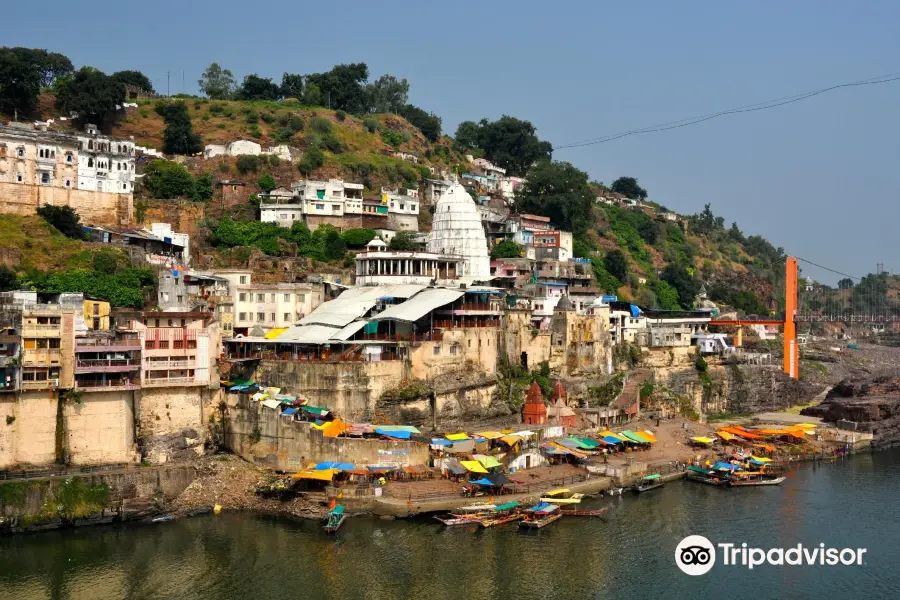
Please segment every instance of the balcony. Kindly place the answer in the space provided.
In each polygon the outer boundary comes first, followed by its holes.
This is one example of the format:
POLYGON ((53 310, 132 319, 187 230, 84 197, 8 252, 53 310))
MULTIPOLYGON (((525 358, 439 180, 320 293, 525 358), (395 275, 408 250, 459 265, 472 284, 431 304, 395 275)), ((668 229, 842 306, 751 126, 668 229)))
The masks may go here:
POLYGON ((192 368, 196 366, 196 360, 177 360, 171 361, 144 361, 144 369, 152 370, 174 368, 192 368))
POLYGON ((25 324, 22 329, 22 337, 61 337, 61 324, 25 324))
POLYGON ((140 387, 154 387, 177 386, 206 385, 207 383, 196 379, 196 377, 171 377, 167 378, 144 378, 140 387))
POLYGON ((95 338, 82 338, 76 339, 75 353, 92 352, 114 352, 137 351, 142 349, 140 338, 137 336, 124 336, 113 339, 95 338))
POLYGON ((28 381, 24 380, 20 382, 20 390, 36 390, 55 389, 57 386, 55 379, 46 379, 48 380, 28 381))
POLYGON ((121 379, 112 379, 82 380, 76 379, 75 384, 75 389, 88 392, 97 391, 134 390, 140 389, 140 384, 126 378, 121 379))
POLYGON ((127 372, 140 370, 141 366, 140 359, 133 358, 131 359, 102 359, 76 360, 75 369, 75 373, 106 372, 127 372))

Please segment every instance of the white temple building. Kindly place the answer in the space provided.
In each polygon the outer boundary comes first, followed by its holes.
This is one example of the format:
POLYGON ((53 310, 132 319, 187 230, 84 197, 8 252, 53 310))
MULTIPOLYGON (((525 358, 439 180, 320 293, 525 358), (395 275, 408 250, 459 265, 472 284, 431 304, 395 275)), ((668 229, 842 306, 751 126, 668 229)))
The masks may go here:
POLYGON ((457 276, 462 283, 491 280, 489 251, 480 216, 475 203, 471 197, 457 181, 442 195, 435 208, 432 229, 426 245, 426 250, 439 255, 457 257, 463 259, 458 268, 457 276))

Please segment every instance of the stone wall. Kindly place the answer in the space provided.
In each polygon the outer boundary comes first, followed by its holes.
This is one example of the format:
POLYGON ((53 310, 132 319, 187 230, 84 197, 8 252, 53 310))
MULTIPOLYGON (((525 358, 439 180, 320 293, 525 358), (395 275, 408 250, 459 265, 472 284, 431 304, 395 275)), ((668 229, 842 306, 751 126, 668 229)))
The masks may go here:
POLYGON ((506 357, 509 365, 521 365, 523 352, 526 356, 528 368, 534 370, 542 361, 551 361, 551 331, 541 331, 533 329, 531 322, 531 312, 523 310, 510 310, 504 312, 502 332, 506 357))
POLYGON ((378 416, 397 423, 413 425, 430 429, 447 430, 464 428, 465 423, 495 417, 508 416, 511 410, 501 399, 496 378, 491 376, 479 376, 474 373, 458 373, 446 375, 431 383, 426 392, 414 398, 401 398, 383 397, 378 401, 376 409, 378 416))
POLYGON ((308 464, 326 461, 350 462, 361 465, 415 465, 428 464, 428 444, 404 441, 387 441, 346 438, 325 438, 320 431, 313 429, 310 423, 293 421, 280 415, 277 410, 264 407, 259 403, 252 403, 246 395, 229 394, 227 401, 229 405, 225 439, 228 448, 245 459, 256 464, 288 472, 300 470, 308 464))
POLYGON ((162 464, 174 460, 187 459, 202 455, 207 432, 206 421, 203 410, 205 399, 215 392, 203 387, 177 387, 145 388, 141 390, 138 414, 138 440, 142 448, 142 453, 152 464, 162 464))
POLYGON ((143 225, 149 228, 151 223, 167 223, 171 225, 173 230, 179 233, 189 234, 192 240, 196 240, 199 222, 204 218, 206 205, 202 203, 172 200, 147 200, 147 207, 143 220, 143 225))
POLYGON ((34 215, 39 206, 47 205, 70 206, 78 213, 83 223, 88 225, 127 226, 133 222, 133 203, 131 194, 121 194, 59 187, 0 182, 0 214, 34 215))
POLYGON ((80 403, 66 402, 65 409, 66 447, 69 462, 81 465, 140 462, 136 450, 134 430, 134 397, 137 391, 119 391, 117 392, 105 392, 83 393, 80 403))
POLYGON ((402 381, 409 374, 404 361, 358 362, 295 362, 262 360, 252 378, 265 385, 280 387, 287 394, 298 394, 313 405, 328 407, 346 419, 364 421, 371 419, 377 402, 384 390, 402 381))
POLYGON ((410 347, 410 376, 416 379, 429 380, 449 372, 462 371, 476 371, 492 376, 496 374, 499 340, 499 327, 484 327, 482 328, 463 328, 443 329, 441 341, 428 341, 410 347), (435 354, 435 348, 439 348, 439 353, 435 354))

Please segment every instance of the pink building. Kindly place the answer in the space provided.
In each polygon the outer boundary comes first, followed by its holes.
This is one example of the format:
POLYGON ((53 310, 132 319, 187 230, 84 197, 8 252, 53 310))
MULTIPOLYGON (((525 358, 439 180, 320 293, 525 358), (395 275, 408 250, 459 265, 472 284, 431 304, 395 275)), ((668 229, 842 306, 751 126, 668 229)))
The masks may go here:
POLYGON ((141 342, 143 358, 142 387, 209 385, 212 362, 216 356, 217 334, 209 328, 211 314, 202 312, 166 312, 144 311, 141 321, 130 321, 130 327, 137 332, 141 342))
POLYGON ((97 337, 80 337, 75 339, 75 388, 86 391, 135 390, 140 388, 142 342, 134 332, 116 332, 115 338, 97 337))

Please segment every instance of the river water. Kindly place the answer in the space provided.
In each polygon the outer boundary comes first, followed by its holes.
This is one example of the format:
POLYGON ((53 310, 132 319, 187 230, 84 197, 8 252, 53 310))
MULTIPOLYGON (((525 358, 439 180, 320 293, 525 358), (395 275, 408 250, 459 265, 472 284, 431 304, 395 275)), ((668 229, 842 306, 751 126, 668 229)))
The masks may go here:
POLYGON ((565 518, 538 532, 525 533, 512 524, 492 529, 443 528, 434 520, 391 521, 365 518, 348 519, 337 538, 326 538, 319 523, 248 514, 210 515, 160 524, 89 528, 0 539, 0 599, 196 599, 223 600, 285 598, 478 599, 681 598, 900 598, 900 519, 896 512, 900 450, 857 456, 834 463, 796 466, 782 487, 720 489, 679 481, 643 495, 589 500, 587 506, 615 505, 606 519, 565 518), (715 543, 729 542, 764 548, 806 546, 868 548, 862 566, 762 566, 751 570, 718 564, 705 576, 689 577, 676 568, 673 551, 680 540, 690 534, 704 535, 715 543))

